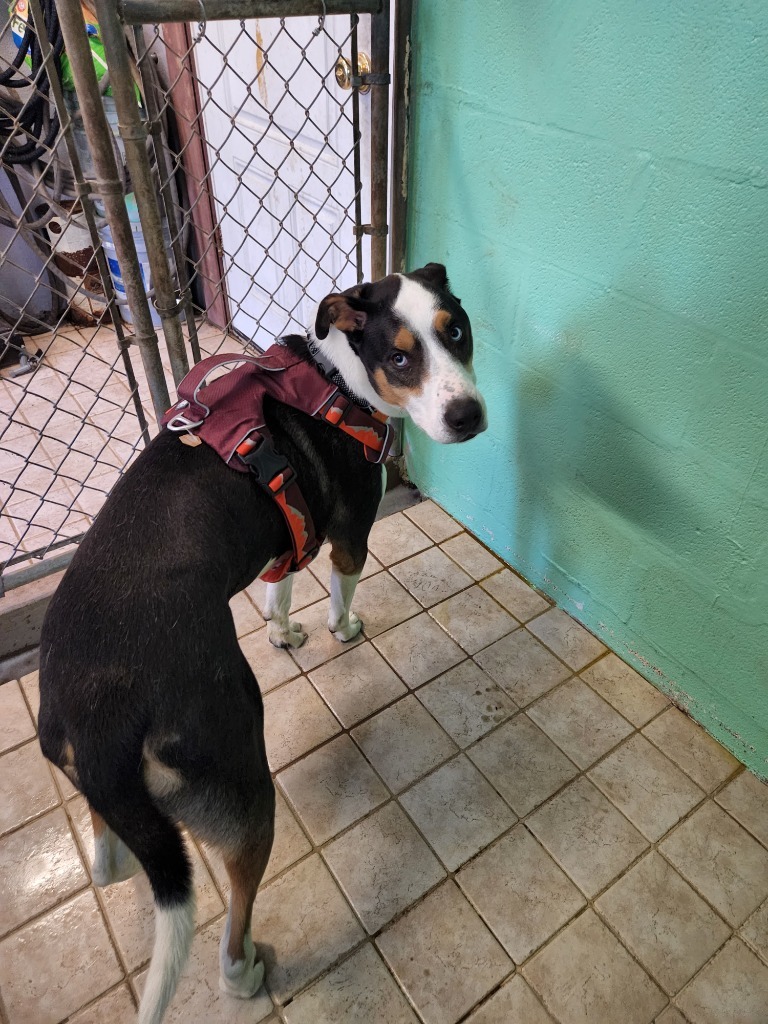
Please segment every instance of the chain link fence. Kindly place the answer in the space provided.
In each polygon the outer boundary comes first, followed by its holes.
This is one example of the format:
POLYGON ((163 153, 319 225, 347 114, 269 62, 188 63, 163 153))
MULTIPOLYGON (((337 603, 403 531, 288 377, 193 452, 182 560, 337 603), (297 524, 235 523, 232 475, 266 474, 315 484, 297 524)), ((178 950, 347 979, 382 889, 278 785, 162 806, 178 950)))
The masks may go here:
POLYGON ((280 334, 303 329, 322 296, 384 271, 386 223, 370 223, 386 217, 387 104, 388 8, 369 1, 179 0, 172 5, 136 0, 122 4, 122 22, 109 0, 18 0, 0 36, 0 579, 7 589, 64 565, 114 483, 155 431, 157 418, 189 364, 217 351, 267 346, 280 334))

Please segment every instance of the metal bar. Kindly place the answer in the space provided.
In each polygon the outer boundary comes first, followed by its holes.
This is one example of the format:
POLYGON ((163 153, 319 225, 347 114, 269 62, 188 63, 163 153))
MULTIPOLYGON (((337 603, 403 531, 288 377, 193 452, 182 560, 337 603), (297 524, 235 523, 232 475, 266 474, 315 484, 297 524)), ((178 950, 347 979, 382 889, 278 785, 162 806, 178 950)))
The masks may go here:
MULTIPOLYGON (((372 87, 371 96, 371 278, 376 280, 385 276, 387 272, 387 239, 386 235, 389 201, 388 186, 389 130, 389 85, 377 84, 372 87)), ((372 74, 385 74, 389 73, 390 25, 389 0, 382 0, 380 11, 371 18, 371 58, 372 74)))
POLYGON ((164 26, 161 39, 165 42, 171 104, 175 113, 182 167, 185 174, 191 221, 197 248, 196 272, 202 285, 207 321, 224 329, 230 321, 220 234, 210 183, 210 170, 202 123, 200 93, 189 24, 172 24, 164 26))
POLYGON ((162 366, 157 335, 152 322, 113 148, 110 128, 103 107, 88 38, 85 31, 80 0, 56 0, 68 59, 71 66, 97 178, 95 183, 105 207, 136 330, 134 339, 139 346, 158 423, 171 403, 162 366))
POLYGON ((98 18, 100 35, 110 73, 110 82, 118 115, 118 122, 138 209, 155 292, 155 307, 160 316, 174 380, 177 386, 189 370, 184 338, 179 317, 175 285, 167 254, 155 185, 146 146, 147 133, 136 98, 128 48, 123 29, 111 0, 96 0, 95 4, 98 18))
POLYGON ((182 227, 179 221, 178 208, 174 198, 171 182, 171 169, 163 139, 160 110, 162 105, 156 93, 157 80, 148 66, 151 57, 148 50, 141 52, 144 43, 142 27, 136 26, 134 32, 138 68, 143 88, 146 108, 160 182, 161 194, 170 231, 181 305, 185 315, 189 342, 194 362, 199 362, 201 357, 187 270, 187 263, 182 240, 182 227))
MULTIPOLYGON (((354 194, 356 274, 358 283, 363 280, 362 242, 362 196, 361 157, 360 148, 361 138, 359 108, 359 90, 356 86, 352 89, 353 152, 354 194)), ((353 70, 353 75, 357 74, 358 62, 358 33, 357 28, 359 19, 357 14, 351 14, 351 21, 352 28, 350 41, 351 51, 351 66, 353 70)))
POLYGON ((128 24, 151 24, 192 21, 241 20, 253 18, 286 17, 347 14, 356 13, 376 13, 382 8, 381 0, 325 0, 324 4, 319 0, 123 0, 116 5, 121 19, 128 24))
POLYGON ((4 593, 59 571, 68 566, 75 554, 76 548, 47 558, 15 572, 4 575, 2 580, 4 593))
MULTIPOLYGON (((56 74, 50 74, 49 79, 54 101, 61 125, 61 131, 67 150, 81 206, 86 222, 109 312, 117 339, 123 365, 131 390, 134 407, 139 423, 140 433, 145 445, 150 443, 148 427, 128 349, 129 344, 118 312, 114 287, 96 225, 94 206, 85 180, 71 129, 71 119, 65 101, 59 78, 56 74)), ((44 17, 39 0, 28 0, 44 59, 50 62, 52 50, 45 27, 44 17)))
POLYGON ((412 55, 412 41, 411 36, 414 0, 395 0, 394 51, 393 71, 392 150, 391 166, 392 170, 392 186, 390 220, 390 267, 393 272, 405 272, 408 186, 409 165, 410 96, 412 55))

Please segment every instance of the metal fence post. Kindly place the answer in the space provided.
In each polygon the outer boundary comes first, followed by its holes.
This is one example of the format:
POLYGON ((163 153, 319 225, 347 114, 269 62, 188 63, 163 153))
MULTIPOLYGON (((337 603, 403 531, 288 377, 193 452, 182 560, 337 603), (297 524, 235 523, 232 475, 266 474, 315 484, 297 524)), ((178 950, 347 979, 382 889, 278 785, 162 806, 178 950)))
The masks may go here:
POLYGON ((382 0, 380 11, 371 17, 371 60, 372 70, 369 80, 373 78, 371 99, 371 277, 375 280, 387 274, 388 194, 389 120, 389 109, 390 5, 389 0, 382 0))
POLYGON ((136 199, 155 291, 155 307, 161 319, 174 380, 177 385, 188 371, 189 365, 179 315, 179 306, 163 233, 156 188, 147 152, 147 131, 142 121, 136 96, 125 34, 114 4, 108 0, 96 0, 100 37, 104 47, 110 72, 110 80, 119 120, 120 133, 125 145, 126 158, 136 199))
POLYGON ((157 334, 154 328, 142 279, 138 258, 112 144, 111 131, 103 108, 88 38, 85 31, 80 0, 57 0, 63 38, 77 89, 78 99, 97 176, 95 184, 106 210, 129 304, 135 321, 135 341, 139 346, 158 423, 171 403, 161 361, 157 334))
MULTIPOLYGON (((69 113, 67 109, 58 75, 52 74, 49 79, 54 101, 61 125, 62 134, 70 161, 82 211, 86 221, 101 282, 107 303, 126 375, 132 394, 133 403, 144 443, 148 444, 150 440, 144 411, 135 376, 128 352, 128 344, 117 307, 114 287, 96 225, 94 209, 89 187, 85 181, 71 129, 69 113)), ((28 0, 43 55, 49 62, 52 58, 52 49, 45 28, 44 16, 39 0, 28 0)))

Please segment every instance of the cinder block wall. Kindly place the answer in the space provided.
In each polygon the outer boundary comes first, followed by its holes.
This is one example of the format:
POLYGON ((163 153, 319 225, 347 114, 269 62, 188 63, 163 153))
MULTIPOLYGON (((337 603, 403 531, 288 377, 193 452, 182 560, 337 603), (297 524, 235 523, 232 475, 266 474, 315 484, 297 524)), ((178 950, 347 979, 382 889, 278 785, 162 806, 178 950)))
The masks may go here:
POLYGON ((411 472, 418 483, 509 562, 674 698, 756 772, 768 778, 768 6, 763 0, 702 0, 695 4, 653 0, 573 0, 566 2, 419 0, 415 24, 408 262, 444 261, 474 323, 477 372, 489 404, 490 430, 469 445, 443 449, 410 432, 407 441, 411 472))

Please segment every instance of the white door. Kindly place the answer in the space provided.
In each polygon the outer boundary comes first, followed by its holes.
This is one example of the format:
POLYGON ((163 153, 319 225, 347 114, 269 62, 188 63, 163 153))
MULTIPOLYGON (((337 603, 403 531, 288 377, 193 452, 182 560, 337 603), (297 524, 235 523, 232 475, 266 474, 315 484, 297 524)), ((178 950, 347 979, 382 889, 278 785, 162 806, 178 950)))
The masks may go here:
MULTIPOLYGON (((212 185, 219 221, 232 326, 263 349, 278 335, 305 328, 315 303, 327 294, 350 286, 356 282, 352 95, 338 86, 333 72, 340 51, 350 59, 350 17, 331 16, 320 30, 317 18, 268 19, 210 22, 196 52, 212 185)), ((370 221, 370 95, 360 95, 362 222, 370 221)), ((359 17, 358 49, 369 53, 370 16, 359 17)), ((369 243, 365 238, 363 275, 368 276, 369 243)))

